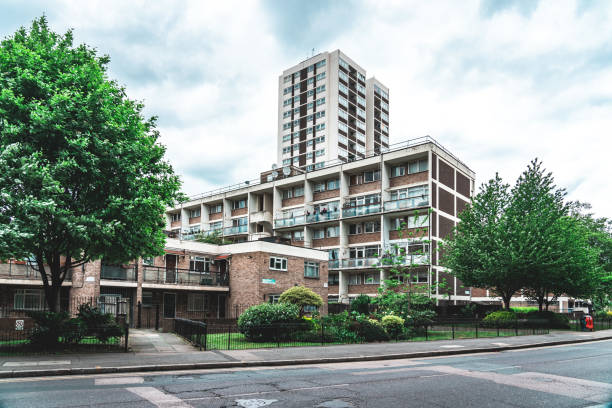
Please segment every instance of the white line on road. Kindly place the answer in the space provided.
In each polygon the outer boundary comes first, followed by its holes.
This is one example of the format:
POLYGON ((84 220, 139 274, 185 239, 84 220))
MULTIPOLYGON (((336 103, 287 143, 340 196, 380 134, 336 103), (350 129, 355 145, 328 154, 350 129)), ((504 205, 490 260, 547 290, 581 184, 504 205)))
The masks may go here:
POLYGON ((144 377, 112 377, 110 378, 95 378, 94 385, 113 385, 134 384, 139 384, 144 383, 144 377))
POLYGON ((38 366, 61 365, 68 365, 72 362, 68 360, 54 360, 52 361, 16 361, 6 362, 2 365, 8 367, 12 366, 14 367, 25 366, 38 366))
POLYGON ((307 387, 303 387, 299 388, 278 390, 257 392, 249 393, 235 394, 224 396, 214 396, 202 397, 186 398, 185 401, 192 401, 210 399, 217 399, 238 397, 245 396, 261 395, 274 393, 289 392, 310 390, 346 387, 350 384, 336 384, 334 385, 323 386, 307 387))
POLYGON ((191 408, 191 405, 184 402, 180 399, 172 395, 167 394, 153 387, 131 387, 125 389, 148 401, 160 408, 191 408))

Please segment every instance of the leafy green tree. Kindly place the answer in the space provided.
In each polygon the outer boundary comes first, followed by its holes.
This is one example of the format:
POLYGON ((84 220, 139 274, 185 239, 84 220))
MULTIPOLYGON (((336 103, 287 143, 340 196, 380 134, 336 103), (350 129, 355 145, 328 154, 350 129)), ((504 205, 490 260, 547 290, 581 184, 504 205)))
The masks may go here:
POLYGON ((279 302, 283 303, 287 303, 295 305, 299 307, 299 317, 303 316, 305 306, 313 306, 320 307, 323 305, 323 301, 320 295, 319 295, 310 289, 302 286, 295 286, 290 288, 283 292, 279 298, 279 302))
POLYGON ((163 233, 165 208, 173 203, 178 194, 180 181, 164 158, 165 148, 158 142, 159 134, 155 126, 155 118, 145 119, 142 113, 144 104, 127 98, 125 89, 106 76, 110 57, 97 55, 95 49, 83 44, 74 47, 72 30, 63 35, 52 32, 44 16, 35 20, 27 31, 23 26, 13 35, 3 40, 0 46, 0 258, 29 258, 40 273, 50 311, 58 311, 60 286, 71 269, 93 260, 104 258, 112 262, 121 262, 162 253, 165 237, 163 233))

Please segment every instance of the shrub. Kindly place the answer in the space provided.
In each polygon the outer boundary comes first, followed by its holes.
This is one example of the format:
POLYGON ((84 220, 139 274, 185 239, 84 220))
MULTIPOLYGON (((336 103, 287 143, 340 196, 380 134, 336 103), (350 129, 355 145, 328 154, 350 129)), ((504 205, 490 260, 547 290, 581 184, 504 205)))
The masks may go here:
POLYGON ((495 311, 490 313, 483 319, 482 324, 483 327, 492 327, 507 328, 511 328, 515 327, 517 319, 517 315, 512 311, 503 310, 505 311, 495 311))
POLYGON ((279 335, 287 336, 289 334, 286 330, 282 332, 278 329, 283 323, 293 331, 307 329, 308 324, 299 318, 299 306, 288 303, 281 303, 273 304, 266 303, 250 307, 238 317, 238 327, 241 333, 250 341, 267 341, 276 340, 279 335))
POLYGON ((408 327, 412 326, 413 327, 417 327, 432 324, 436 316, 435 312, 431 310, 412 310, 405 320, 405 325, 408 327))
POLYGON ((525 317, 527 320, 527 324, 531 327, 541 328, 562 329, 570 329, 569 317, 566 315, 557 313, 550 311, 532 311, 525 315, 525 317))
POLYGON ((369 306, 371 302, 370 296, 363 294, 361 294, 352 300, 350 304, 350 308, 351 312, 355 312, 366 315, 369 313, 369 306))
POLYGON ((404 320, 400 317, 393 315, 387 315, 383 317, 381 322, 383 327, 390 337, 397 339, 402 333, 404 329, 404 320))
POLYGON ((539 310, 538 307, 512 307, 511 309, 515 314, 519 316, 526 315, 533 312, 537 312, 539 310))
POLYGON ((367 342, 378 341, 385 341, 389 340, 389 337, 379 322, 373 319, 367 319, 359 319, 351 323, 351 330, 357 334, 357 336, 367 342))
MULTIPOLYGON (((72 325, 68 323, 70 319, 67 313, 63 312, 56 313, 45 311, 34 311, 27 314, 35 321, 35 326, 30 335, 30 342, 33 347, 43 349, 53 349, 59 346, 61 340, 66 339, 66 334, 72 325)), ((71 335, 67 336, 72 339, 71 335)))
POLYGON ((323 303, 322 297, 310 289, 302 286, 295 286, 283 292, 279 298, 279 302, 293 304, 299 306, 299 315, 302 316, 303 312, 305 306, 312 306, 321 307, 323 303))
POLYGON ((123 328, 120 327, 114 319, 111 314, 101 312, 101 310, 88 304, 83 304, 79 306, 77 317, 82 323, 85 329, 86 335, 90 336, 94 336, 101 342, 105 342, 114 337, 118 337, 123 335, 123 328))

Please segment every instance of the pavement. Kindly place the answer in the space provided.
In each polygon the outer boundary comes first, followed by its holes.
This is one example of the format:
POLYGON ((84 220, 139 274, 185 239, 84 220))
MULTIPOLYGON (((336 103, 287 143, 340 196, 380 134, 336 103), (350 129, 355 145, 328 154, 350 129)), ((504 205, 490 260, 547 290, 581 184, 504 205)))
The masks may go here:
POLYGON ((546 335, 542 335, 416 342, 378 343, 258 349, 222 351, 199 351, 175 334, 132 329, 130 333, 130 351, 121 353, 91 353, 0 356, 0 378, 29 377, 160 371, 245 367, 299 365, 414 358, 503 351, 605 340, 612 339, 612 330, 589 332, 556 331, 546 335))

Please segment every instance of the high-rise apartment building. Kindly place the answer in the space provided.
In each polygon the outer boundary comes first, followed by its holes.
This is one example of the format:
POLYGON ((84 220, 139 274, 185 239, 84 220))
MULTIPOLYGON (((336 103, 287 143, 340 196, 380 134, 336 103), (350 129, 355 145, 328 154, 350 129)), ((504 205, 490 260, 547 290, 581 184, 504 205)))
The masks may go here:
POLYGON ((336 51, 321 53, 286 70, 279 78, 278 148, 277 155, 278 164, 284 166, 292 165, 310 171, 323 167, 327 163, 346 162, 364 158, 368 155, 379 153, 389 146, 389 89, 374 78, 366 79, 366 70, 340 51, 336 51))

